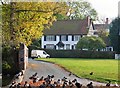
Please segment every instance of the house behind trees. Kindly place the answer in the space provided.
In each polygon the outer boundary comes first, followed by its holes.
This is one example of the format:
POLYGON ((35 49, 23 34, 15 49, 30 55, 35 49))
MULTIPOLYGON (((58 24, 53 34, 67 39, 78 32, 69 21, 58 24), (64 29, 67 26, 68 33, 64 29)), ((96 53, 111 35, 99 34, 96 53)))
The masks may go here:
POLYGON ((93 30, 93 26, 91 21, 90 23, 90 18, 88 17, 85 19, 81 20, 77 19, 73 20, 62 20, 54 22, 52 27, 50 29, 46 29, 43 31, 44 35, 43 34, 41 41, 42 39, 42 44, 41 42, 42 48, 49 49, 64 50, 68 50, 75 49, 75 47, 80 38, 86 36, 88 34, 89 30, 93 30))
MULTIPOLYGON (((50 29, 45 29, 43 32, 44 34, 41 39, 41 48, 48 49, 63 50, 68 50, 77 49, 75 48, 77 44, 80 39, 81 38, 85 36, 98 36, 97 31, 98 30, 101 24, 97 25, 99 24, 94 25, 92 19, 91 21, 90 17, 86 17, 88 18, 82 20, 78 19, 66 20, 61 20, 54 22, 53 23, 53 24, 50 29), (98 29, 97 28, 98 25, 98 29)), ((108 50, 110 49, 106 49, 104 50, 108 50)), ((107 25, 106 27, 108 27, 107 25)), ((112 49, 111 50, 112 52, 112 49)))

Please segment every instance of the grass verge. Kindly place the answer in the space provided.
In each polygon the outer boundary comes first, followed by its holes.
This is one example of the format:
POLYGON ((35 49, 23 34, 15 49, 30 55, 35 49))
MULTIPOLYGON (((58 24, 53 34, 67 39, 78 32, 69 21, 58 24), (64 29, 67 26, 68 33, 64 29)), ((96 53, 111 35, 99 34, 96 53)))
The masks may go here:
POLYGON ((55 62, 54 63, 59 65, 63 67, 76 75, 82 78, 92 79, 93 80, 101 82, 108 82, 108 80, 111 80, 113 84, 114 83, 116 82, 120 84, 120 80, 118 78, 118 60, 100 59, 90 59, 74 58, 55 58, 45 59, 39 58, 35 60, 42 60, 51 62, 55 62), (91 72, 93 72, 93 75, 90 75, 91 72))

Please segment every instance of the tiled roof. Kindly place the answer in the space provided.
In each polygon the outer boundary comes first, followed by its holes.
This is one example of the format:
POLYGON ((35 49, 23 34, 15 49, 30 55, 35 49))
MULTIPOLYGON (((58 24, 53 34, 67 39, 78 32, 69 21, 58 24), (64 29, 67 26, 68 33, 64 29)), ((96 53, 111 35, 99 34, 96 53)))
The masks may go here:
POLYGON ((94 24, 95 31, 96 30, 105 29, 109 29, 109 24, 94 24))
POLYGON ((88 19, 87 18, 83 20, 77 20, 79 19, 75 20, 64 20, 53 22, 53 24, 50 29, 46 29, 43 31, 44 35, 59 35, 64 34, 62 35, 67 34, 77 34, 84 35, 82 34, 87 35, 88 29, 88 19))

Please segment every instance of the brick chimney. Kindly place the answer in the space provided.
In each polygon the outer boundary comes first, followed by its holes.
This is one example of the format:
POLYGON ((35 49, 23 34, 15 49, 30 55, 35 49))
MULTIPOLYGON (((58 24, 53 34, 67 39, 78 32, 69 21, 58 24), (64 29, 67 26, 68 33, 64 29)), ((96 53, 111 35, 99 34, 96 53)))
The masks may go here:
POLYGON ((110 19, 106 18, 105 23, 106 24, 108 24, 109 20, 110 19))
POLYGON ((88 27, 89 27, 92 21, 91 17, 89 16, 87 16, 88 27))

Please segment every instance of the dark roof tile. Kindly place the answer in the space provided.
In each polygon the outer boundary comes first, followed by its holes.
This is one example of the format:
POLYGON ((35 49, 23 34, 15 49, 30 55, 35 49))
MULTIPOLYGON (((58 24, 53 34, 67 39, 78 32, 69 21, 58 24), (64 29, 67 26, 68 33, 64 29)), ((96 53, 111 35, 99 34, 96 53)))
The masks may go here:
POLYGON ((95 31, 96 30, 105 29, 109 29, 109 24, 94 24, 95 31))
POLYGON ((46 29, 43 31, 44 35, 59 35, 63 34, 61 35, 68 34, 74 34, 78 35, 76 34, 84 35, 82 34, 87 35, 88 29, 88 20, 87 19, 81 20, 77 20, 79 19, 75 20, 64 20, 53 22, 53 24, 50 29, 46 29))

